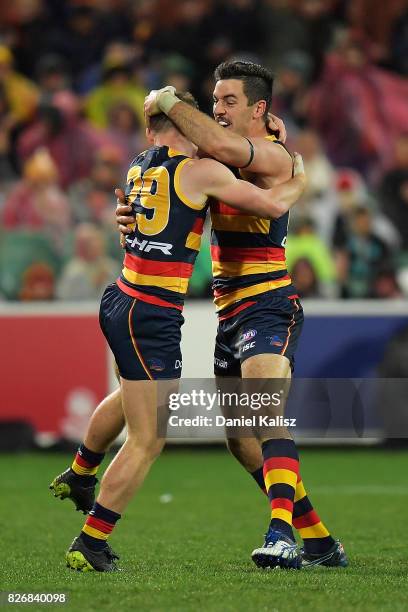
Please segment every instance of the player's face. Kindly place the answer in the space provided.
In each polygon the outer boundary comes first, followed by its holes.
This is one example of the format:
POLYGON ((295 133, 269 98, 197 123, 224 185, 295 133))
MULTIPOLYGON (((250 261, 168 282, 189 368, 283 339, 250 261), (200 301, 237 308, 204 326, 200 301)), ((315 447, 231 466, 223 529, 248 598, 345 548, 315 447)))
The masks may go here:
POLYGON ((242 135, 247 135, 251 121, 253 112, 253 106, 248 106, 248 99, 243 90, 243 81, 235 79, 220 80, 216 83, 213 94, 213 112, 215 120, 223 127, 231 130, 242 135))

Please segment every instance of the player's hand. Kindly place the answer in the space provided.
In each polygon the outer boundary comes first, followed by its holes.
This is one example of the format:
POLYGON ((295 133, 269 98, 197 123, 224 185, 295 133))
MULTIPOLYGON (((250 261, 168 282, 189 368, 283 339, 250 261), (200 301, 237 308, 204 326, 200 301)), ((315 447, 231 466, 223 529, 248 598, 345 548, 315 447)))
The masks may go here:
POLYGON ((267 127, 269 131, 276 133, 277 137, 280 142, 285 143, 287 138, 287 134, 285 125, 282 119, 276 116, 271 113, 268 113, 268 120, 267 127))
POLYGON ((293 175, 299 179, 301 179, 306 185, 306 176, 304 168, 303 158, 302 157, 299 153, 295 152, 293 156, 293 175))
POLYGON ((164 92, 169 92, 175 94, 176 89, 172 86, 167 86, 158 90, 152 90, 145 99, 144 106, 144 112, 146 117, 156 115, 162 112, 158 104, 158 100, 160 95, 164 92))
POLYGON ((120 241, 121 246, 124 247, 126 243, 126 235, 130 234, 133 230, 127 225, 135 223, 135 219, 132 215, 132 207, 126 203, 125 193, 121 188, 115 188, 115 194, 117 198, 116 203, 117 201, 116 212, 116 222, 118 226, 119 231, 121 232, 120 241))

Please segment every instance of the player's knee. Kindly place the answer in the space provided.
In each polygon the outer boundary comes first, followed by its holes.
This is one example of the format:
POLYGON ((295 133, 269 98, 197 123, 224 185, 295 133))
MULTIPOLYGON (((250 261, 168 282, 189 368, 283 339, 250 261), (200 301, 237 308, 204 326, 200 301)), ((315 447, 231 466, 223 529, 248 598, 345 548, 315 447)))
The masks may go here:
POLYGON ((136 454, 143 456, 146 460, 150 461, 154 461, 160 454, 164 446, 165 440, 161 438, 157 438, 156 432, 150 434, 146 433, 143 437, 139 436, 133 436, 131 432, 128 432, 128 440, 132 445, 136 454))

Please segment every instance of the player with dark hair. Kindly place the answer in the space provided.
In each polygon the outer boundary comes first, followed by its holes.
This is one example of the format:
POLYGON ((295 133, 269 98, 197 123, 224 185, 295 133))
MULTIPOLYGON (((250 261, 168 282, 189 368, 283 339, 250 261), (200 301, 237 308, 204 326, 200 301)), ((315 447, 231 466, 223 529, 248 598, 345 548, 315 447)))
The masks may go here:
MULTIPOLYGON (((237 215, 224 203, 218 202, 212 209, 212 251, 215 301, 220 312, 220 323, 214 362, 216 375, 220 377, 231 374, 240 375, 244 378, 282 378, 291 374, 293 355, 301 327, 302 313, 298 299, 285 268, 284 246, 286 241, 288 214, 270 223, 257 220, 251 215, 237 215), (239 342, 254 327, 258 338, 250 343, 239 342), (237 346, 241 346, 238 358, 235 358, 237 346), (258 328, 259 316, 262 320, 262 329, 258 328)), ((240 175, 264 188, 287 179, 291 172, 290 156, 270 132, 266 117, 270 106, 273 75, 260 66, 243 62, 222 63, 215 72, 217 80, 214 92, 214 116, 218 125, 208 117, 180 102, 169 87, 151 94, 149 113, 159 105, 204 150, 214 157, 241 168, 240 175)), ((259 552, 255 551, 254 560, 261 565, 287 565, 287 555, 291 557, 289 564, 299 565, 299 558, 293 543, 292 522, 303 538, 302 565, 346 566, 347 560, 340 542, 334 541, 312 506, 299 475, 296 449, 288 433, 284 432, 277 441, 265 440, 263 457, 261 444, 254 438, 229 438, 228 445, 230 451, 254 478, 261 489, 266 492, 263 468, 284 463, 295 469, 276 470, 266 481, 272 508, 272 518, 265 544, 259 552), (271 478, 284 476, 291 482, 272 482, 271 478)), ((119 390, 97 408, 91 420, 85 444, 96 452, 88 464, 95 472, 105 452, 123 427, 119 390)), ((55 489, 57 493, 78 500, 84 491, 89 500, 95 485, 87 490, 84 482, 71 481, 68 490, 63 482, 55 489)), ((117 221, 124 236, 129 232, 126 224, 134 222, 121 190, 115 190, 118 198, 117 221)))
MULTIPOLYGON (((245 379, 290 379, 294 361, 294 355, 303 323, 303 313, 296 290, 286 269, 285 250, 289 213, 274 220, 258 219, 247 213, 237 212, 221 199, 211 207, 214 302, 218 311, 219 323, 214 356, 214 370, 217 377, 240 376, 245 379)), ((273 74, 267 69, 254 63, 235 61, 222 63, 216 68, 213 111, 215 120, 180 102, 172 89, 168 87, 150 94, 145 101, 145 112, 149 115, 164 111, 184 134, 208 155, 238 169, 235 174, 262 188, 269 188, 291 177, 292 166, 290 154, 269 130, 268 119, 272 98, 273 74)), ((272 432, 258 434, 258 438, 230 438, 227 443, 231 451, 267 493, 271 503, 271 519, 263 547, 253 550, 252 557, 257 565, 264 567, 292 567, 316 565, 345 566, 347 561, 341 542, 334 540, 315 511, 305 491, 299 471, 299 459, 294 441, 286 428, 277 428, 272 432), (304 547, 299 555, 291 524, 297 528, 304 542, 304 547)))
MULTIPOLYGON (((237 209, 269 219, 277 218, 286 213, 303 191, 304 178, 300 156, 296 161, 298 174, 284 183, 264 190, 236 178, 227 167, 212 159, 195 159, 197 147, 183 135, 166 115, 158 114, 150 119, 147 135, 153 146, 139 155, 131 164, 127 177, 126 198, 132 206, 135 222, 126 241, 123 272, 117 282, 107 287, 101 301, 100 325, 113 353, 119 370, 122 408, 127 427, 126 440, 104 474, 99 493, 80 534, 73 542, 66 555, 67 567, 82 571, 114 571, 117 557, 106 541, 127 505, 143 482, 153 462, 163 447, 164 439, 157 436, 157 413, 160 393, 172 389, 181 372, 180 331, 184 298, 200 243, 201 235, 210 196, 221 199, 237 209), (162 381, 161 387, 156 386, 156 380, 162 381)), ((82 444, 70 470, 55 479, 51 486, 57 495, 64 497, 64 492, 74 499, 80 508, 88 510, 94 487, 96 469, 103 456, 94 449, 82 444)), ((196 105, 192 96, 183 94, 177 97, 191 109, 196 105)), ((117 432, 117 426, 109 420, 110 434, 117 432)))

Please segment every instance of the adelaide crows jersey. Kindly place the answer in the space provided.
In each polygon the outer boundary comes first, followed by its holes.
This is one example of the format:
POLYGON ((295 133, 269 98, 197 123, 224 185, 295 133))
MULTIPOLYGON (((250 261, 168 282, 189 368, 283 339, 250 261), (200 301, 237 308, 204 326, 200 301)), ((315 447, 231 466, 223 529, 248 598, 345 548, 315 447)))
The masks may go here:
POLYGON ((179 179, 181 169, 191 158, 166 146, 154 146, 140 154, 131 164, 127 176, 127 184, 125 192, 127 201, 132 206, 136 221, 126 240, 126 251, 122 273, 117 283, 124 292, 131 296, 149 295, 154 303, 165 306, 182 307, 195 260, 201 244, 201 236, 207 210, 207 204, 198 204, 191 201, 181 192, 179 179))
MULTIPOLYGON (((286 268, 285 249, 289 216, 289 212, 277 219, 263 219, 233 208, 221 202, 211 204, 211 217, 212 225, 211 242, 214 300, 218 311, 230 306, 239 300, 290 285, 291 281, 286 268)), ((268 140, 276 140, 275 136, 268 136, 268 140)), ((239 178, 239 170, 234 170, 235 175, 239 178)))

